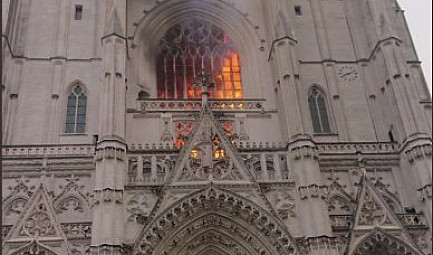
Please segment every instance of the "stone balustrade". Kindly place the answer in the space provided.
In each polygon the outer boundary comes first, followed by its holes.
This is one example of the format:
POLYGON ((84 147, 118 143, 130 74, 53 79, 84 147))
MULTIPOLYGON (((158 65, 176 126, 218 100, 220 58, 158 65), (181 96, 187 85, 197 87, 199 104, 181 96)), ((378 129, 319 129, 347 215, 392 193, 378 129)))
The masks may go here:
MULTIPOLYGON (((413 213, 415 214, 397 214, 397 216, 400 220, 405 228, 410 230, 423 229, 428 229, 427 223, 423 214, 419 214, 413 213)), ((354 222, 354 215, 330 215, 331 224, 333 231, 337 232, 342 231, 349 231, 351 227, 354 222)))
POLYGON ((346 231, 350 230, 354 220, 354 216, 352 215, 330 215, 331 225, 332 229, 337 232, 340 231, 346 231))
POLYGON ((397 216, 401 221, 406 229, 428 229, 428 225, 426 221, 425 216, 422 214, 398 214, 397 216))
POLYGON ((328 153, 333 154, 337 154, 358 153, 356 152, 365 153, 395 153, 399 151, 399 146, 395 143, 377 143, 373 142, 353 143, 343 143, 339 142, 339 143, 317 143, 319 154, 323 154, 328 153))
POLYGON ((93 156, 95 151, 95 144, 83 144, 81 145, 41 145, 35 146, 31 145, 13 146, 3 146, 2 150, 2 154, 3 158, 14 157, 41 157, 48 156, 52 157, 59 156, 93 156))
MULTIPOLYGON (((137 109, 134 111, 143 113, 150 112, 199 112, 202 106, 201 104, 201 100, 166 100, 149 99, 145 100, 141 100, 137 101, 137 109)), ((263 112, 265 105, 265 99, 249 99, 237 100, 233 100, 210 100, 209 103, 211 109, 215 112, 263 112)))
POLYGON ((85 223, 63 223, 62 222, 61 227, 66 236, 70 239, 79 238, 77 239, 86 238, 90 238, 91 236, 91 227, 92 223, 91 222, 87 222, 85 223))

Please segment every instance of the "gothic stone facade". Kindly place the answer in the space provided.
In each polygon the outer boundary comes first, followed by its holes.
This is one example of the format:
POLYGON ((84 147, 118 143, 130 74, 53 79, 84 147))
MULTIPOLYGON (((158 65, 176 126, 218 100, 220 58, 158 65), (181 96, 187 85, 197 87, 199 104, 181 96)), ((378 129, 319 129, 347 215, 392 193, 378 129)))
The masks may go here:
POLYGON ((432 101, 401 9, 396 0, 29 0, 2 0, 2 58, 3 68, 2 85, 3 145, 2 254, 42 254, 249 255, 337 254, 358 255, 412 255, 431 254, 432 218, 432 101), (203 68, 210 76, 197 80, 203 68))

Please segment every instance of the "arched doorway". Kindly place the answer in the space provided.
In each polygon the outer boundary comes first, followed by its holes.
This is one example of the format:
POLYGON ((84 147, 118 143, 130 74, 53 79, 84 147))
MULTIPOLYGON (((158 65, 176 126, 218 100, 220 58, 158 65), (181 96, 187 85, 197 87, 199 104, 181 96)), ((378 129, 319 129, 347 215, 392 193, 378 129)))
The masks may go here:
POLYGON ((217 188, 209 188, 194 193, 178 202, 153 219, 141 232, 134 248, 134 254, 142 254, 149 255, 154 254, 169 255, 173 254, 180 255, 207 255, 211 254, 220 255, 292 255, 299 254, 293 239, 283 224, 276 218, 256 204, 229 191, 217 188))

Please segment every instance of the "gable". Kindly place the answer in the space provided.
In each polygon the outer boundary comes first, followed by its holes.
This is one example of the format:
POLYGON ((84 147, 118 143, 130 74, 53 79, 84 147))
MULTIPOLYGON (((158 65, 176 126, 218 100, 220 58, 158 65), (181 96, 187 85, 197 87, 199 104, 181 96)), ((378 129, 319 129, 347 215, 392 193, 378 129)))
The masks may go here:
POLYGON ((191 136, 183 148, 175 165, 174 171, 171 179, 171 183, 188 182, 233 181, 249 182, 253 180, 253 176, 250 172, 244 165, 241 160, 236 149, 227 138, 220 124, 213 116, 209 108, 206 105, 202 110, 191 136))

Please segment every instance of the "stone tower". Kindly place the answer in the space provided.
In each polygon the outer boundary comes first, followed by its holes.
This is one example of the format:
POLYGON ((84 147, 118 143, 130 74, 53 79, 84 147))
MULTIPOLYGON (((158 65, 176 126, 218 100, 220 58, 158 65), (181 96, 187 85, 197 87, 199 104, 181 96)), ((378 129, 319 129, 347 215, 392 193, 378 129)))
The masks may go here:
POLYGON ((2 138, 3 143, 2 254, 25 255, 112 255, 116 254, 173 255, 432 255, 432 100, 402 11, 396 0, 40 0, 3 0, 2 41, 2 138))

